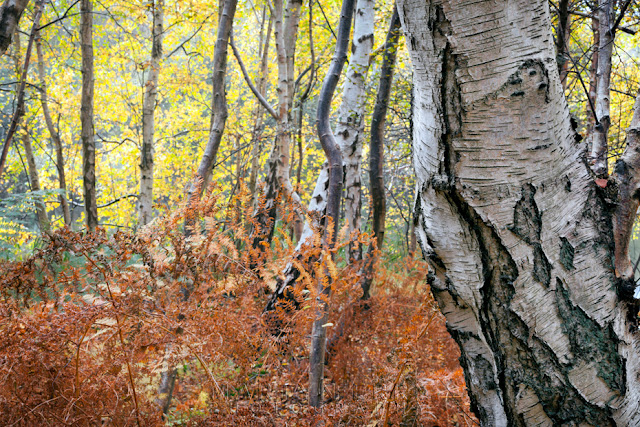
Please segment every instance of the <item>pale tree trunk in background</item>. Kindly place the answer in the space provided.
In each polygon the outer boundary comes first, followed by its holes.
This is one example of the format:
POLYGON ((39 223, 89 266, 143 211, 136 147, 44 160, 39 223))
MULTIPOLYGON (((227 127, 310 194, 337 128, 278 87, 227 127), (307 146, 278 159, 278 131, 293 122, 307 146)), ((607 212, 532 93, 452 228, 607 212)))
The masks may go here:
POLYGON ((598 82, 597 78, 598 62, 599 41, 600 39, 599 24, 597 19, 593 18, 591 22, 591 25, 593 33, 593 50, 589 70, 589 91, 588 95, 590 102, 586 102, 586 110, 587 122, 585 139, 590 146, 587 148, 591 149, 592 141, 592 136, 596 125, 594 111, 596 101, 598 82))
POLYGON ((59 187, 62 193, 59 197, 65 225, 71 226, 71 217, 69 205, 67 199, 67 195, 65 165, 61 138, 54 125, 49 108, 46 81, 44 58, 42 51, 41 40, 39 32, 35 41, 38 60, 38 71, 40 82, 40 97, 43 114, 47 128, 54 146, 56 157, 56 168, 58 173, 59 187))
MULTIPOLYGON (((226 101, 225 84, 227 61, 228 45, 237 4, 237 0, 224 0, 219 18, 216 41, 214 51, 212 86, 213 86, 212 107, 209 138, 196 174, 188 192, 188 204, 192 205, 199 201, 204 189, 208 186, 216 156, 221 142, 228 114, 226 101)), ((193 218, 188 218, 185 222, 185 233, 189 234, 195 224, 193 218)))
POLYGON ((265 180, 264 205, 259 208, 256 214, 256 221, 258 228, 253 230, 253 249, 262 251, 262 242, 270 243, 273 236, 277 211, 278 197, 289 199, 298 207, 302 204, 299 195, 294 191, 290 178, 291 111, 293 103, 293 60, 299 25, 301 0, 293 0, 288 3, 286 13, 283 4, 283 0, 275 0, 273 10, 275 46, 278 60, 278 83, 277 134, 274 145, 267 164, 267 176, 265 180))
MULTIPOLYGON (((336 141, 343 155, 344 173, 344 204, 345 220, 348 224, 347 233, 359 232, 361 228, 361 209, 362 203, 361 176, 363 119, 364 107, 366 100, 366 93, 365 89, 371 53, 374 41, 374 23, 375 19, 374 0, 358 0, 356 6, 351 54, 343 88, 343 97, 338 112, 338 120, 335 131, 336 141)), ((349 259, 353 261, 361 259, 362 255, 361 245, 349 245, 349 259)))
POLYGON ((80 32, 82 65, 81 119, 81 134, 83 161, 83 187, 84 191, 86 224, 89 231, 93 231, 98 225, 98 219, 96 193, 95 150, 94 127, 94 75, 93 52, 93 19, 92 0, 81 0, 81 28, 80 32))
MULTIPOLYGON (((31 192, 37 192, 41 190, 37 167, 29 133, 26 122, 24 119, 22 127, 22 141, 25 151, 25 155, 27 163, 27 171, 29 178, 31 192)), ((50 223, 47 215, 46 208, 41 196, 36 196, 34 200, 37 218, 40 231, 48 234, 50 231, 50 223)), ((23 73, 21 50, 20 34, 17 30, 14 37, 14 57, 16 74, 19 80, 23 73)))
MULTIPOLYGON (((346 75, 343 99, 338 111, 338 123, 335 134, 336 141, 343 154, 343 163, 345 167, 345 207, 351 231, 360 229, 361 192, 361 170, 360 166, 362 149, 362 118, 366 94, 365 89, 366 78, 369 66, 369 59, 373 44, 374 0, 359 0, 355 19, 352 54, 346 75)), ((328 165, 326 163, 320 171, 307 211, 313 223, 305 222, 302 233, 298 240, 295 257, 297 258, 305 245, 312 245, 314 230, 322 230, 324 226, 324 217, 326 210, 329 185, 328 165)), ((288 290, 294 285, 300 273, 294 263, 288 263, 276 284, 276 288, 264 310, 269 311, 275 309, 279 299, 290 299, 291 295, 288 290)), ((350 247, 352 258, 360 259, 361 248, 350 247)))
MULTIPOLYGON (((41 190, 41 188, 36 164, 30 137, 26 124, 22 126, 22 140, 25 151, 25 155, 27 162, 27 166, 29 177, 31 191, 36 192, 41 190)), ((49 234, 51 228, 49 220, 47 215, 46 208, 41 196, 36 196, 35 201, 36 214, 40 231, 40 232, 49 234)))
POLYGON ((312 326, 309 360, 309 405, 317 408, 323 406, 323 384, 326 344, 329 299, 331 294, 331 277, 328 264, 334 257, 333 249, 337 235, 343 179, 343 162, 341 153, 331 128, 330 121, 331 102, 346 60, 355 0, 343 0, 337 36, 335 52, 321 90, 318 101, 317 128, 318 135, 329 166, 329 182, 327 194, 326 220, 327 224, 323 231, 323 253, 321 261, 324 265, 324 277, 317 277, 316 317, 312 326))
MULTIPOLYGON (((254 205, 257 195, 256 188, 260 162, 260 150, 262 142, 262 138, 264 118, 264 107, 259 103, 257 103, 254 115, 255 115, 252 136, 253 143, 250 175, 248 187, 252 198, 252 205, 254 205)), ((273 26, 273 19, 271 13, 267 19, 267 9, 265 5, 263 12, 263 24, 268 19, 266 34, 263 38, 263 31, 261 31, 260 48, 259 54, 261 59, 260 70, 260 78, 258 82, 257 88, 261 95, 266 97, 266 87, 268 71, 268 57, 271 34, 273 26)))
POLYGON ((591 153, 591 159, 592 169, 597 176, 602 177, 608 176, 608 165, 607 161, 608 149, 608 133, 610 125, 610 84, 614 35, 613 24, 615 0, 599 0, 598 6, 599 34, 599 42, 597 72, 597 87, 595 107, 596 117, 596 123, 593 134, 593 143, 591 153))
POLYGON ((571 0, 560 0, 558 7, 558 25, 556 33, 556 38, 557 54, 558 58, 560 79, 563 89, 566 89, 567 83, 567 79, 571 63, 569 46, 571 37, 571 16, 570 12, 571 0))
POLYGON ((446 317, 448 329, 461 348, 461 359, 473 410, 484 426, 640 425, 640 338, 633 322, 638 310, 636 303, 622 298, 617 293, 621 281, 614 273, 612 206, 593 180, 571 126, 569 112, 558 76, 547 0, 490 1, 485 2, 402 0, 398 5, 414 70, 415 99, 413 152, 418 191, 416 205, 418 239, 431 268, 428 277, 434 295, 446 317))
MULTIPOLYGON (((384 53, 379 86, 371 124, 371 136, 369 160, 369 174, 371 191, 372 221, 372 229, 377 249, 381 250, 384 240, 386 208, 386 199, 384 181, 384 137, 387 109, 390 98, 400 33, 400 21, 396 6, 393 13, 384 48, 384 53)), ((363 299, 368 299, 373 276, 375 257, 374 245, 370 244, 367 254, 367 261, 364 268, 361 286, 363 290, 363 299)))
POLYGON ((154 116, 158 87, 158 82, 160 70, 160 62, 162 58, 162 48, 164 9, 163 0, 154 0, 153 5, 153 20, 151 57, 149 65, 149 72, 146 84, 143 105, 143 138, 140 159, 140 170, 141 174, 140 187, 140 192, 138 200, 139 217, 138 222, 139 226, 143 226, 149 223, 153 218, 153 190, 154 168, 154 137, 155 123, 154 116))
POLYGON ((29 0, 5 0, 0 7, 0 55, 3 55, 11 44, 12 37, 18 28, 18 24, 24 10, 29 2, 29 0))

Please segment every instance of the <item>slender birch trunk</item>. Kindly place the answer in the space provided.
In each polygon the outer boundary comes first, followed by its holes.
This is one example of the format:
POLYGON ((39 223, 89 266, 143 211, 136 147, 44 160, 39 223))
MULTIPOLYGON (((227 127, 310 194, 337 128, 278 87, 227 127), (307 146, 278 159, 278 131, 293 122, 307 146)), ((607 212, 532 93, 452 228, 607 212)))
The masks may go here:
POLYGON ((592 169, 597 176, 602 177, 608 177, 608 133, 610 125, 610 84, 613 46, 614 40, 613 20, 614 16, 614 4, 615 0, 599 0, 598 6, 599 34, 599 42, 597 72, 597 89, 595 106, 596 118, 596 124, 594 129, 591 156, 592 169))
POLYGON ((93 11, 92 0, 81 0, 81 27, 80 32, 81 46, 82 70, 81 115, 81 133, 83 164, 83 185, 85 204, 85 219, 88 231, 93 231, 98 225, 98 219, 96 193, 95 152, 94 127, 94 72, 93 49, 93 11))
POLYGON ((67 192, 65 168, 65 164, 61 137, 54 125, 52 117, 49 109, 44 58, 42 51, 42 44, 39 32, 35 39, 38 62, 38 71, 40 82, 40 98, 43 114, 47 128, 54 146, 56 157, 56 168, 58 173, 59 187, 62 192, 59 197, 64 223, 67 227, 71 225, 71 217, 69 205, 67 198, 67 192))
POLYGON ((375 262, 375 249, 381 250, 384 241, 386 206, 386 199, 384 181, 384 136, 386 117, 390 96, 401 29, 397 7, 394 7, 393 13, 384 48, 384 53, 380 76, 380 81, 371 124, 371 138, 369 158, 369 176, 371 189, 372 221, 372 227, 373 235, 376 240, 376 246, 370 244, 367 255, 367 262, 364 267, 362 284, 363 294, 363 299, 368 299, 373 276, 373 270, 375 262))
MULTIPOLYGON (((603 189, 596 185, 573 131, 556 64, 548 1, 538 0, 515 3, 505 1, 473 2, 450 0, 400 0, 398 6, 414 70, 415 98, 413 154, 417 181, 416 211, 418 239, 431 268, 427 279, 445 317, 449 331, 460 347, 462 364, 473 409, 483 426, 640 425, 640 336, 636 324, 638 304, 628 298, 624 265, 614 272, 614 247, 630 235, 614 239, 613 213, 623 217, 625 199, 617 199, 612 184, 603 189)), ((629 161, 627 182, 636 179, 635 159, 629 161)))
POLYGON ((298 209, 301 205, 301 199, 294 189, 290 179, 290 150, 292 129, 291 128, 291 111, 293 103, 293 64, 299 24, 301 0, 291 0, 287 5, 287 11, 284 10, 283 0, 275 0, 273 6, 274 32, 275 46, 278 62, 278 101, 276 130, 277 134, 274 146, 270 154, 267 166, 268 171, 265 181, 264 203, 255 214, 257 227, 253 231, 253 249, 261 253, 264 242, 270 243, 273 236, 277 212, 278 199, 284 197, 291 200, 298 209))
POLYGON ((143 138, 140 159, 140 171, 141 175, 140 184, 140 191, 138 201, 139 218, 138 222, 140 227, 149 223, 153 218, 154 150, 155 112, 159 76, 163 49, 162 45, 164 12, 164 0, 153 0, 153 20, 151 57, 149 65, 149 72, 146 84, 143 105, 143 138))
MULTIPOLYGON (((196 174, 188 192, 188 204, 192 205, 199 201, 204 189, 208 186, 215 160, 222 138, 228 114, 226 99, 225 84, 227 61, 228 45, 237 4, 237 0, 223 0, 219 17, 216 45, 214 49, 213 72, 213 85, 212 108, 209 138, 196 174)), ((185 233, 189 234, 195 225, 193 218, 188 218, 185 223, 185 233)))
POLYGON ((593 33, 593 51, 591 56, 591 60, 589 68, 589 90, 588 94, 589 100, 586 104, 587 127, 585 139, 589 145, 589 151, 592 147, 592 136, 596 125, 594 108, 596 101, 598 82, 597 76, 598 64, 598 56, 600 35, 599 28, 599 23, 597 19, 593 18, 591 22, 591 25, 593 33))
POLYGON ((334 256, 333 249, 337 235, 343 179, 343 161, 341 152, 331 128, 329 117, 331 109, 331 102, 346 59, 355 0, 343 0, 337 36, 335 52, 328 72, 324 80, 318 103, 317 128, 318 135, 329 166, 329 188, 327 194, 327 206, 326 213, 327 225, 323 234, 323 263, 325 267, 325 277, 318 277, 316 318, 312 324, 311 343, 309 362, 309 404, 314 407, 321 407, 323 403, 324 382, 323 384, 329 299, 331 292, 330 286, 332 279, 328 268, 328 264, 334 256))

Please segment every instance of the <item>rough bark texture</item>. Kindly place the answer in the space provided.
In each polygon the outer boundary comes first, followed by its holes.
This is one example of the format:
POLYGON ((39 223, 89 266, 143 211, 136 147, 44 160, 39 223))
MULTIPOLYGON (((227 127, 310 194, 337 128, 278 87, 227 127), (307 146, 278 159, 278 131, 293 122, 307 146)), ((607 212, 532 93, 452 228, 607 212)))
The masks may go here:
MULTIPOLYGON (((329 188, 327 194, 326 218, 328 223, 324 230, 323 241, 325 264, 327 257, 333 257, 331 250, 334 246, 337 234, 343 178, 343 159, 330 125, 329 117, 331 109, 331 102, 345 62, 347 58, 347 51, 355 0, 343 0, 337 36, 335 53, 328 71, 323 82, 323 86, 319 96, 317 119, 317 132, 329 166, 329 188)), ((323 382, 326 346, 328 311, 331 277, 327 270, 326 277, 318 277, 318 290, 316 318, 313 323, 311 337, 311 346, 309 360, 309 404, 314 407, 320 407, 323 403, 323 382)))
POLYGON ((71 217, 69 205, 67 198, 67 193, 65 167, 64 157, 61 138, 57 130, 54 125, 49 108, 48 101, 46 82, 45 65, 42 50, 40 34, 38 33, 35 40, 38 63, 38 71, 40 83, 40 99, 47 129, 49 133, 54 146, 56 157, 56 167, 58 174, 59 187, 62 193, 59 197, 65 225, 71 226, 71 217))
POLYGON ((0 55, 3 55, 11 44, 12 37, 18 27, 18 24, 24 10, 29 2, 29 0, 5 0, 0 8, 0 55))
POLYGON ((613 266, 612 206, 594 182, 575 139, 556 64, 548 6, 545 0, 485 1, 480 2, 401 0, 399 9, 414 69, 415 99, 414 124, 414 159, 417 182, 416 210, 418 239, 431 266, 429 277, 430 286, 447 320, 448 329, 461 348, 461 359, 473 409, 483 426, 640 425, 639 336, 630 320, 638 313, 619 297, 613 266))
POLYGON ((93 19, 92 0, 81 0, 81 28, 80 33, 81 45, 82 67, 81 117, 81 133, 83 164, 83 185, 85 204, 85 219, 88 230, 92 232, 98 225, 96 190, 95 155, 94 122, 94 76, 93 53, 93 19))
MULTIPOLYGON (((237 0, 224 0, 219 18, 216 41, 214 51, 212 86, 213 91, 212 102, 212 108, 209 138, 196 174, 188 192, 188 204, 191 205, 197 202, 208 185, 215 160, 222 138, 228 114, 226 101, 225 80, 227 63, 228 45, 237 4, 237 0)), ((185 232, 189 234, 194 225, 193 219, 187 219, 185 232)))
POLYGON ((604 177, 608 176, 608 165, 607 161, 608 147, 608 133, 610 125, 610 84, 613 46, 614 38, 613 22, 614 0, 599 0, 598 6, 599 34, 599 42, 597 72, 597 87, 595 107, 596 113, 596 123, 593 134, 591 156, 592 169, 597 176, 604 177))
POLYGON ((148 77, 145 87, 142 124, 143 138, 140 159, 140 191, 138 200, 139 226, 143 226, 149 223, 153 218, 153 190, 154 168, 154 137, 155 123, 154 116, 158 87, 158 82, 163 49, 162 47, 164 11, 164 0, 154 0, 153 6, 152 46, 148 77))
MULTIPOLYGON (((371 189, 372 221, 372 227, 373 235, 376 240, 376 246, 379 251, 383 247, 386 210, 386 202, 384 180, 384 134, 387 110, 390 96, 396 59, 396 55, 400 33, 400 21, 396 6, 394 9, 384 48, 384 54, 379 86, 372 118, 369 160, 369 176, 371 189)), ((368 298, 372 281, 375 253, 374 246, 370 245, 367 255, 367 262, 364 268, 362 286, 364 299, 368 298)))

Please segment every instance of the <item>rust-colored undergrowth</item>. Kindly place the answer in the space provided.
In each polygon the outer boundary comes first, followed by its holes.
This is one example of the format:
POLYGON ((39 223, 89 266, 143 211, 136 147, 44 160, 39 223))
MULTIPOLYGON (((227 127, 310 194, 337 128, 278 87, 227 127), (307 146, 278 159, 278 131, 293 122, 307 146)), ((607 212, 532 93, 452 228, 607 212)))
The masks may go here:
MULTIPOLYGON (((379 263, 373 296, 364 307, 359 302, 358 267, 339 260, 345 246, 337 245, 337 262, 326 269, 314 263, 305 267, 295 292, 300 308, 281 306, 274 315, 264 316, 262 312, 268 297, 265 292, 291 257, 293 245, 285 229, 278 232, 270 249, 250 250, 251 211, 242 195, 223 212, 212 197, 155 223, 136 234, 99 232, 87 235, 59 229, 41 250, 25 261, 0 263, 0 425, 265 425, 425 425, 430 426, 473 425, 457 351, 425 283, 426 264, 410 257, 379 263), (326 404, 320 412, 306 406, 309 331, 315 309, 315 283, 326 270, 332 275, 330 350, 326 372, 326 404), (163 420, 158 393, 160 374, 168 369, 177 369, 170 410, 163 420), (185 216, 195 217, 199 226, 188 239, 182 231, 185 216), (274 336, 274 327, 286 333, 274 336)), ((322 254, 318 244, 306 250, 303 259, 319 259, 322 254)))

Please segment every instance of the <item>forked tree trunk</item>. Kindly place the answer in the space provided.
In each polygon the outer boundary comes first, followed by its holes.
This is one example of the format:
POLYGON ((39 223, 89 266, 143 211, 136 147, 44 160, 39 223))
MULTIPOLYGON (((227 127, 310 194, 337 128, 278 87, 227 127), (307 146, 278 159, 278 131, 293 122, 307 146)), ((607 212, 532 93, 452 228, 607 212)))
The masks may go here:
POLYGON ((46 81, 44 58, 42 51, 40 32, 38 32, 35 42, 38 61, 38 71, 40 83, 40 98, 43 114, 47 128, 54 146, 56 157, 55 163, 58 174, 59 187, 62 193, 59 197, 65 226, 71 226, 71 217, 69 205, 67 198, 66 178, 64 157, 61 137, 54 125, 49 108, 46 81))
POLYGON ((155 0, 152 7, 153 11, 152 46, 148 77, 145 87, 145 92, 143 104, 143 120, 142 124, 143 138, 140 159, 140 191, 138 201, 139 218, 138 223, 140 227, 149 223, 153 218, 153 190, 154 168, 154 151, 155 111, 162 50, 164 7, 163 0, 155 0))
POLYGON ((94 126, 94 76, 93 53, 93 17, 92 0, 81 0, 81 26, 80 33, 82 65, 81 120, 81 133, 83 164, 83 185, 85 204, 85 219, 88 231, 93 231, 98 225, 98 220, 96 192, 95 151, 94 126))
POLYGON ((431 267, 428 280, 447 321, 448 329, 461 348, 461 359, 473 409, 483 426, 640 425, 640 343, 635 321, 638 307, 617 295, 621 281, 614 273, 614 242, 612 222, 614 196, 596 186, 580 146, 576 143, 556 64, 547 0, 469 2, 450 0, 402 0, 398 5, 414 69, 415 98, 413 151, 417 182, 418 238, 431 267))

